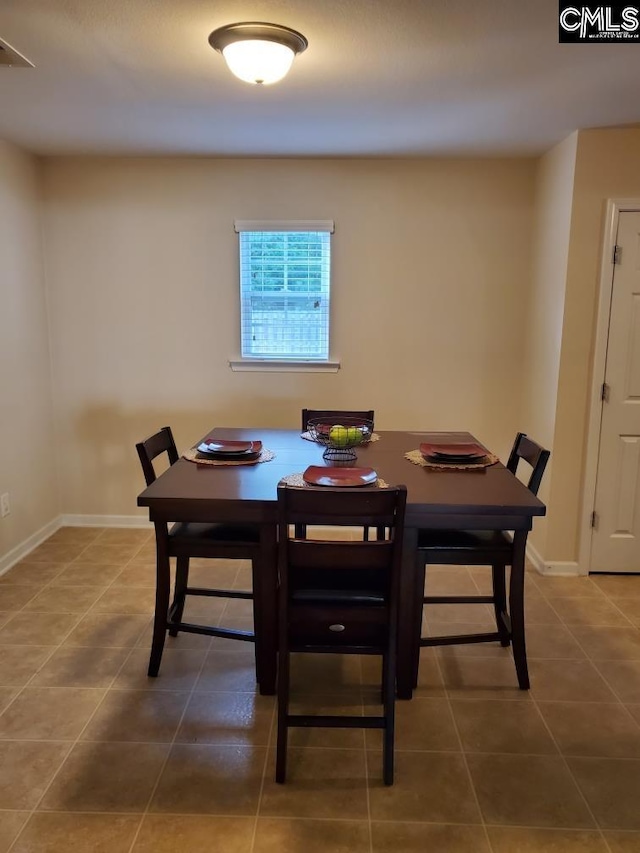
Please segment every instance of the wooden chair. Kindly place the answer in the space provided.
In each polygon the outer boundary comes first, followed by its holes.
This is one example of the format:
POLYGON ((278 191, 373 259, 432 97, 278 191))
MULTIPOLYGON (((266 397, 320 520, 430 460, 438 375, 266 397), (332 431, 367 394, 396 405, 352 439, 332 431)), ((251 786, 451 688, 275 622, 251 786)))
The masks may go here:
MULTIPOLYGON (((344 417, 351 418, 359 418, 374 423, 374 410, 317 410, 304 408, 301 413, 302 419, 302 433, 307 431, 310 420, 326 419, 327 423, 335 424, 340 423, 340 419, 344 417)), ((369 527, 364 527, 363 534, 365 540, 369 539, 369 527)), ((300 537, 304 536, 304 530, 300 527, 296 533, 300 537)), ((384 539, 385 534, 383 530, 377 533, 379 538, 384 539)))
MULTIPOLYGON (((506 531, 450 530, 420 530, 418 540, 416 579, 416 599, 431 605, 488 603, 493 605, 497 631, 465 635, 420 637, 414 660, 414 686, 418 685, 419 647, 499 641, 505 648, 512 642, 518 680, 521 689, 529 689, 529 684, 524 629, 523 602, 524 580, 511 576, 509 597, 510 607, 508 612, 506 590, 506 566, 511 566, 513 558, 513 535, 506 531), (491 565, 493 594, 466 596, 460 595, 425 595, 425 582, 426 566, 435 564, 454 565, 491 565)), ((537 494, 550 453, 522 433, 518 432, 506 466, 515 475, 521 459, 532 468, 527 485, 533 495, 537 494)), ((417 634, 421 635, 422 609, 421 605, 417 617, 417 634)))
MULTIPOLYGON (((252 561, 254 593, 259 583, 259 531, 257 527, 226 524, 178 522, 169 529, 166 523, 156 521, 157 573, 156 600, 152 646, 148 674, 154 677, 158 674, 167 630, 174 638, 179 631, 255 642, 255 632, 188 623, 182 620, 187 595, 247 599, 254 599, 253 592, 230 589, 213 589, 188 586, 189 558, 232 559, 246 559, 252 561), (176 557, 176 575, 173 601, 170 606, 170 580, 168 567, 169 557, 176 557)), ((164 428, 136 445, 147 486, 157 480, 153 461, 163 454, 167 455, 170 466, 175 464, 179 457, 170 426, 164 428)), ((259 681, 258 661, 259 656, 256 648, 256 661, 259 681)))
POLYGON ((278 720, 276 782, 285 782, 286 772, 288 727, 358 727, 383 729, 383 779, 388 786, 393 782, 394 711, 395 693, 397 615, 406 493, 404 485, 386 489, 290 487, 282 484, 278 487, 279 579, 279 616, 278 720), (291 652, 382 655, 382 715, 369 717, 342 715, 293 715, 289 713, 290 673, 291 652), (335 541, 291 537, 291 531, 301 524, 347 527, 365 525, 379 526, 389 531, 388 539, 372 541, 347 539, 335 541))

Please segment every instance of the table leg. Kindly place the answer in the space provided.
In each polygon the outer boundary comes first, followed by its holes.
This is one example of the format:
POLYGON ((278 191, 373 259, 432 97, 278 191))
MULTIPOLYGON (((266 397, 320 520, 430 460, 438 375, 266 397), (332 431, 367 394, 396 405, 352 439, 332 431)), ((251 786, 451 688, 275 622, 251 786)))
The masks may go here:
POLYGON ((261 528, 260 539, 260 554, 254 565, 253 579, 256 676, 261 695, 273 695, 276 691, 277 663, 277 536, 276 525, 263 524, 261 528))
POLYGON ((157 577, 156 582, 155 610, 152 643, 148 672, 149 677, 156 677, 158 674, 165 642, 170 594, 170 564, 168 550, 168 532, 166 523, 156 522, 157 577))
POLYGON ((525 552, 527 535, 527 531, 515 531, 513 543, 513 559, 511 569, 509 600, 513 652, 519 686, 526 691, 530 686, 526 653, 524 606, 525 552))
POLYGON ((413 674, 416 654, 419 654, 419 647, 420 625, 416 626, 416 612, 418 608, 415 599, 415 571, 418 537, 418 529, 405 527, 403 541, 402 564, 400 582, 400 596, 398 612, 398 628, 397 695, 399 699, 411 699, 413 690, 413 674))

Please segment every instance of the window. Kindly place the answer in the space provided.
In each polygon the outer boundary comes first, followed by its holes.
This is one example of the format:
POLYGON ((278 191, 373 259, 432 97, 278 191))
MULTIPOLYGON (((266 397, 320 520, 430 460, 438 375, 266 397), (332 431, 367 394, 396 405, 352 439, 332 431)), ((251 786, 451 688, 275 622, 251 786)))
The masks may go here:
POLYGON ((241 354, 243 359, 288 362, 312 362, 327 363, 329 358, 330 277, 330 242, 334 222, 326 221, 279 222, 244 221, 234 223, 239 236, 241 320, 241 354))

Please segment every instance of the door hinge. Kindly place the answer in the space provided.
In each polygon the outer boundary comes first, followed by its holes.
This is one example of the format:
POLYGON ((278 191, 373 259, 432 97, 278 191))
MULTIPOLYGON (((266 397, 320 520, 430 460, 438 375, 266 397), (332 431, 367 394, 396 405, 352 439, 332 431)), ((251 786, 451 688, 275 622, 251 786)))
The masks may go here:
POLYGON ((591 514, 590 527, 597 530, 599 519, 597 512, 594 510, 591 514))
POLYGON ((605 402, 609 402, 610 396, 610 387, 605 381, 602 385, 601 394, 601 400, 605 402))
POLYGON ((618 245, 613 246, 612 261, 613 264, 621 264, 622 247, 618 245))

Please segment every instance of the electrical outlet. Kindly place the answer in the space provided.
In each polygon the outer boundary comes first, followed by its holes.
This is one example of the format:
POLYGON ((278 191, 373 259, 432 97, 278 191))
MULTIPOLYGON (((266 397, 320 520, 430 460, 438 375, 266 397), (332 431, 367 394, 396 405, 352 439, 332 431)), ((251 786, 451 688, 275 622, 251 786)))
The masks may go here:
POLYGON ((3 518, 10 514, 10 500, 9 493, 5 493, 0 496, 0 513, 3 518))

